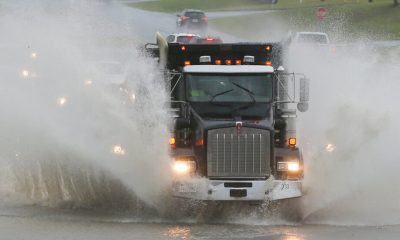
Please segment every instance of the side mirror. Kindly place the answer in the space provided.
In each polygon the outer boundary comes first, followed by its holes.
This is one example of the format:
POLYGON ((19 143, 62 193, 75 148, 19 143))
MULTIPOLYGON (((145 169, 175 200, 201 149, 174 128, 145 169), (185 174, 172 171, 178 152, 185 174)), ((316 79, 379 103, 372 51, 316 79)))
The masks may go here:
POLYGON ((175 127, 178 129, 188 128, 190 127, 190 123, 189 119, 183 118, 176 118, 175 121, 175 127))
POLYGON ((301 112, 306 112, 308 110, 309 106, 309 104, 305 102, 299 102, 297 105, 297 109, 301 112))
POLYGON ((308 106, 309 98, 309 79, 307 78, 301 78, 300 81, 300 92, 299 103, 297 104, 297 108, 300 112, 304 112, 308 110, 309 104, 308 106))

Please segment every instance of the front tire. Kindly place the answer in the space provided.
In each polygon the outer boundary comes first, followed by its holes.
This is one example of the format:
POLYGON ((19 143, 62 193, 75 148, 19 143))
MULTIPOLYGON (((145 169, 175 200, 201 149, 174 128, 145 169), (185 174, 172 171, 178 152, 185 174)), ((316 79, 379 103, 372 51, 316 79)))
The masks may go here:
POLYGON ((301 222, 303 218, 303 214, 301 204, 301 198, 293 198, 291 199, 286 199, 280 200, 277 202, 278 208, 278 210, 282 219, 291 222, 301 222))

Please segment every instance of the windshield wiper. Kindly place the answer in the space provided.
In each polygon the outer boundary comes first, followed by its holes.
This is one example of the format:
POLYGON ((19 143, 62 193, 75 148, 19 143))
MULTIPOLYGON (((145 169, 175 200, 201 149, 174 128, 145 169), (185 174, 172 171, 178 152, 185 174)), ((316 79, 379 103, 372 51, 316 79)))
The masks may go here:
POLYGON ((211 98, 209 102, 213 102, 213 100, 217 97, 221 95, 223 95, 232 91, 234 90, 232 89, 228 90, 227 90, 214 94, 211 98))
POLYGON ((251 98, 254 104, 256 101, 254 97, 255 94, 250 90, 232 81, 231 83, 237 87, 243 90, 248 93, 248 94, 251 98))

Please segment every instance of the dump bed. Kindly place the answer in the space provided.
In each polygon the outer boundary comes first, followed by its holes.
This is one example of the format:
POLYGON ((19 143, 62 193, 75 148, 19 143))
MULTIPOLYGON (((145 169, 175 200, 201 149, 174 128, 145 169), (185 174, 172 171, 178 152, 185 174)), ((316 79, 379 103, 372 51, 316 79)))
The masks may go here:
POLYGON ((175 70, 179 71, 186 65, 263 65, 272 66, 276 68, 282 64, 282 47, 281 43, 230 43, 208 44, 193 44, 171 43, 167 43, 165 39, 157 32, 157 44, 146 44, 146 50, 150 56, 158 57, 161 65, 170 70, 175 70))
POLYGON ((281 48, 280 44, 274 43, 275 44, 263 43, 240 43, 230 44, 226 43, 218 44, 183 44, 176 43, 172 44, 168 44, 166 67, 169 69, 177 69, 186 65, 198 65, 202 64, 213 65, 241 65, 245 64, 250 65, 267 65, 277 67, 282 64, 281 59, 281 48))

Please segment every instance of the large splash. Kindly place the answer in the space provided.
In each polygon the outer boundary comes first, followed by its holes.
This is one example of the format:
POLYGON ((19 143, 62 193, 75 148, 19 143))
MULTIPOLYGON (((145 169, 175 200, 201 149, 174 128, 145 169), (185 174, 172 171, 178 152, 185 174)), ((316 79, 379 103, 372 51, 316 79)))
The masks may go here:
POLYGON ((0 58, 1 64, 0 127, 2 135, 0 142, 1 184, 2 195, 6 195, 9 200, 51 205, 70 204, 75 207, 87 206, 126 207, 133 203, 136 196, 150 204, 154 204, 157 195, 162 192, 170 179, 165 170, 168 166, 168 149, 166 144, 168 119, 165 106, 167 98, 165 84, 158 73, 156 63, 143 57, 137 49, 134 27, 119 6, 108 1, 21 1, 2 1, 0 11, 2 39, 1 45, 2 53, 0 58), (110 75, 95 67, 105 63, 125 70, 113 76, 120 85, 112 85, 108 82, 110 75))
POLYGON ((336 51, 315 59, 311 54, 304 58, 298 65, 312 80, 312 95, 310 111, 301 116, 299 127, 303 144, 307 168, 305 181, 306 185, 306 195, 303 200, 306 221, 312 223, 319 223, 367 225, 400 224, 400 219, 396 213, 400 210, 400 206, 397 200, 400 196, 400 190, 394 186, 398 179, 397 170, 400 166, 400 154, 396 149, 397 142, 396 138, 400 133, 400 128, 398 124, 400 117, 400 112, 397 105, 397 95, 400 89, 398 79, 400 75, 400 59, 398 55, 399 47, 384 51, 380 48, 376 48, 372 42, 365 42, 361 41, 356 44, 344 45, 336 51))

